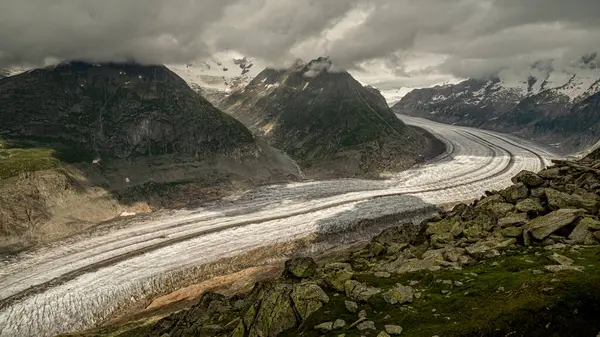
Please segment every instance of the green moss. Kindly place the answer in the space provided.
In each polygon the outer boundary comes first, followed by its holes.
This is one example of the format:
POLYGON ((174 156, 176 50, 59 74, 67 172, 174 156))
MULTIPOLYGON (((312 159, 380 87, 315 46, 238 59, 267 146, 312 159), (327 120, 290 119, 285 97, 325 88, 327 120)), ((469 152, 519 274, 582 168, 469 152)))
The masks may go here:
MULTIPOLYGON (((370 274, 362 274, 354 277, 360 281, 385 290, 398 283, 406 285, 411 281, 418 281, 414 288, 422 292, 422 298, 416 300, 408 307, 393 306, 379 300, 359 307, 367 311, 369 319, 374 321, 379 331, 387 324, 401 325, 404 329, 403 336, 504 336, 516 330, 516 335, 531 336, 561 336, 592 335, 600 331, 600 321, 594 318, 600 311, 600 248, 584 249, 581 253, 559 252, 574 259, 576 264, 587 267, 583 273, 569 272, 553 274, 545 272, 544 266, 552 263, 545 257, 551 253, 543 250, 517 254, 483 262, 475 266, 453 271, 422 272, 393 276, 389 279, 377 278, 370 274), (544 271, 539 274, 532 270, 544 271)), ((346 311, 344 304, 345 296, 330 293, 330 302, 308 321, 300 331, 289 331, 283 336, 321 336, 311 328, 322 322, 344 319, 349 324, 357 320, 357 316, 346 311)), ((366 333, 353 329, 332 332, 326 336, 336 336, 343 333, 347 336, 376 336, 376 332, 366 333)))

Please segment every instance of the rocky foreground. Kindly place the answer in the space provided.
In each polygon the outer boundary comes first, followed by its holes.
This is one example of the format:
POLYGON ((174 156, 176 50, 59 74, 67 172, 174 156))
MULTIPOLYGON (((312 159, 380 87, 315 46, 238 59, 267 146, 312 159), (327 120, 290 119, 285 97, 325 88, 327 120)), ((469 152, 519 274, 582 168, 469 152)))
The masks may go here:
POLYGON ((407 224, 385 230, 361 250, 353 253, 344 261, 318 264, 310 258, 297 258, 287 262, 281 278, 257 283, 249 295, 230 298, 208 292, 191 308, 153 322, 138 322, 109 332, 114 336, 377 336, 596 336, 600 330, 600 222, 598 218, 600 207, 600 160, 587 159, 578 162, 556 161, 554 166, 538 173, 523 171, 512 179, 515 184, 501 191, 493 191, 470 205, 462 204, 423 223, 417 229, 407 224))

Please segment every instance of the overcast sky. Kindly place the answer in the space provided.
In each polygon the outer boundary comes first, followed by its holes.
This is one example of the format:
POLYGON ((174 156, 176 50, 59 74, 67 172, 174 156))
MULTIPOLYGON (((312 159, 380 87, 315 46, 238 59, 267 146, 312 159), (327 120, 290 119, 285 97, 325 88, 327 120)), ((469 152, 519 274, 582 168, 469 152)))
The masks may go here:
POLYGON ((216 53, 229 50, 259 59, 268 64, 281 65, 299 58, 306 60, 320 56, 330 56, 340 66, 351 69, 367 78, 375 72, 385 75, 371 77, 386 86, 427 86, 450 78, 484 77, 502 70, 525 76, 534 61, 552 59, 552 67, 567 67, 577 56, 600 50, 600 0, 234 0, 0 0, 0 67, 25 64, 38 65, 57 60, 121 61, 130 60, 147 63, 181 63, 209 57, 216 53))

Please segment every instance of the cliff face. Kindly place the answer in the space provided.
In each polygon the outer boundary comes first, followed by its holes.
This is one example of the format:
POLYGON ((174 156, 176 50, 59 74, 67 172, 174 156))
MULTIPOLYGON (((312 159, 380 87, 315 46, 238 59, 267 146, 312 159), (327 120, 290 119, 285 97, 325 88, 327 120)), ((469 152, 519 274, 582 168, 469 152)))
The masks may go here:
POLYGON ((341 175, 370 173, 387 169, 402 169, 414 164, 418 155, 426 152, 427 142, 424 137, 410 129, 396 117, 377 90, 363 86, 347 72, 334 70, 329 60, 321 58, 307 64, 299 63, 288 69, 266 69, 253 79, 247 87, 229 96, 221 105, 223 109, 241 121, 259 135, 266 138, 271 145, 281 149, 305 167, 325 166, 341 175), (348 167, 348 162, 361 163, 353 171, 339 172, 342 166, 348 167), (347 160, 337 161, 344 156, 347 160))

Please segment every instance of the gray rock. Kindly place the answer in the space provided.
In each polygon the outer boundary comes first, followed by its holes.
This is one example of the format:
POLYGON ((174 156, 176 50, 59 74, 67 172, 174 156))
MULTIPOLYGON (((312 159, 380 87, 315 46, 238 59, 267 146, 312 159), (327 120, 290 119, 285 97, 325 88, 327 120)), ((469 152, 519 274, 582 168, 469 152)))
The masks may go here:
POLYGON ((369 330, 376 330, 375 325, 373 321, 364 321, 357 325, 357 329, 360 331, 369 330))
POLYGON ((509 213, 504 217, 499 219, 497 224, 501 227, 508 227, 521 226, 525 224, 529 219, 530 218, 526 215, 528 214, 518 213, 509 213))
POLYGON ((373 287, 367 286, 366 284, 353 280, 348 280, 345 284, 345 292, 348 297, 354 300, 367 302, 371 297, 381 292, 381 290, 373 287))
POLYGON ((412 287, 408 286, 397 285, 397 286, 382 294, 382 298, 388 303, 392 304, 392 305, 396 304, 400 304, 411 303, 414 298, 414 290, 412 287))
POLYGON ((501 230, 501 234, 505 237, 518 237, 522 236, 523 232, 523 229, 518 227, 509 227, 501 230))
POLYGON ((491 258, 500 255, 498 250, 503 250, 515 244, 517 240, 513 238, 502 241, 481 241, 474 244, 470 246, 466 247, 466 252, 473 257, 480 259, 485 258, 491 258))
POLYGON ((559 168, 551 168, 543 170, 539 172, 538 171, 538 176, 545 179, 549 179, 558 178, 561 176, 559 168))
POLYGON ((424 270, 436 271, 441 269, 440 265, 444 260, 440 261, 432 259, 411 259, 404 262, 400 267, 397 272, 401 274, 406 273, 414 272, 424 270))
POLYGON ((600 230, 600 222, 592 218, 588 217, 583 217, 573 231, 569 236, 569 240, 570 239, 577 243, 581 244, 586 242, 586 238, 589 241, 588 237, 592 235, 590 231, 595 230, 600 230))
POLYGON ((440 221, 439 222, 429 223, 426 232, 427 235, 437 235, 449 233, 454 236, 459 236, 463 229, 461 226, 461 222, 455 219, 448 218, 440 221))
POLYGON ((495 203, 495 204, 488 206, 487 209, 494 214, 497 218, 501 218, 506 216, 509 213, 513 211, 515 206, 513 204, 507 203, 495 203))
POLYGON ((358 306, 356 302, 350 301, 345 301, 345 306, 348 311, 352 313, 356 313, 358 309, 358 306))
POLYGON ((285 272, 290 275, 300 278, 307 278, 313 276, 316 270, 317 266, 316 262, 312 258, 306 257, 300 257, 298 258, 292 259, 285 262, 285 272))
POLYGON ((538 187, 544 184, 545 182, 541 177, 534 173, 533 172, 524 170, 519 173, 514 177, 511 179, 513 183, 517 184, 518 183, 522 183, 526 186, 531 188, 538 187))
POLYGON ((540 200, 537 198, 528 198, 517 203, 515 207, 516 207, 517 211, 530 214, 537 214, 541 213, 545 211, 545 209, 542 205, 540 200))
POLYGON ((548 201, 548 205, 553 209, 570 208, 579 208, 584 209, 593 214, 597 213, 599 208, 599 204, 597 200, 587 199, 581 196, 577 195, 573 195, 557 191, 553 189, 547 188, 545 190, 545 194, 548 201))
POLYGON ((384 328, 387 333, 391 335, 399 335, 402 333, 403 329, 401 326, 395 325, 385 325, 384 328))
POLYGON ((376 336, 379 337, 389 337, 391 336, 387 333, 383 331, 382 331, 376 336))
POLYGON ((333 324, 333 329, 336 330, 342 329, 342 328, 346 326, 346 322, 345 321, 341 319, 337 319, 333 324))
POLYGON ((346 282, 352 278, 354 274, 351 265, 347 263, 332 263, 324 266, 322 272, 322 277, 324 281, 336 291, 343 291, 346 289, 344 287, 346 282))
POLYGON ((519 183, 511 186, 500 192, 503 198, 509 203, 514 204, 529 197, 529 189, 523 183, 519 183))
POLYGON ((564 271, 574 271, 583 272, 584 267, 582 266, 574 266, 556 265, 547 265, 549 266, 545 266, 545 269, 551 272, 556 273, 564 271))
POLYGON ((565 266, 569 266, 573 265, 574 261, 574 260, 562 255, 555 253, 547 257, 551 260, 561 265, 565 266))
POLYGON ((533 219, 529 224, 529 231, 534 238, 538 240, 542 240, 558 230, 573 223, 578 218, 583 215, 585 211, 580 209, 560 209, 550 213, 550 214, 533 219))
POLYGON ((443 257, 446 261, 453 262, 459 262, 460 257, 465 254, 465 249, 461 248, 451 247, 450 248, 446 248, 443 253, 443 257))
POLYGON ((329 303, 329 297, 316 283, 303 283, 294 285, 294 288, 291 294, 291 298, 300 317, 304 320, 322 307, 324 303, 329 303))
POLYGON ((378 278, 390 278, 391 276, 391 274, 387 272, 378 272, 374 273, 374 276, 378 278))
POLYGON ((486 207, 495 203, 505 203, 506 201, 502 196, 498 194, 495 194, 484 198, 477 203, 477 208, 486 208, 486 207))
POLYGON ((333 330, 334 322, 324 322, 314 327, 315 330, 318 330, 324 332, 332 331, 333 330))
POLYGON ((263 300, 251 307, 244 317, 244 322, 249 329, 249 335, 262 336, 275 336, 286 330, 288 330, 296 326, 297 322, 290 295, 292 291, 292 286, 288 284, 275 283, 271 282, 261 282, 256 285, 251 296, 257 291, 256 297, 263 300))

